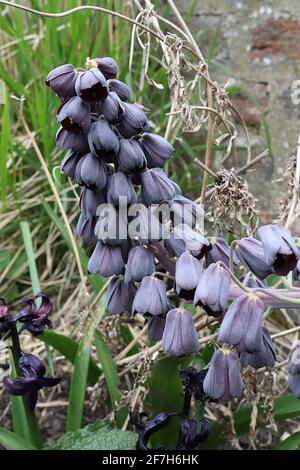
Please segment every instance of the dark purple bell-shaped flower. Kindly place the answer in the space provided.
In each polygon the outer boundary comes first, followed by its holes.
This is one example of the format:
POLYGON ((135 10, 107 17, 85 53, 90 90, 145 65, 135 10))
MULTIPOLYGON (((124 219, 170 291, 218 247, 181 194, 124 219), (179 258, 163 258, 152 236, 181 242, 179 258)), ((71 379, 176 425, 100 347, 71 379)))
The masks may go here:
POLYGON ((107 80, 110 79, 114 79, 117 77, 118 73, 118 67, 116 62, 113 58, 109 57, 101 57, 103 58, 98 58, 92 59, 92 62, 95 63, 100 71, 104 76, 107 80))
POLYGON ((229 298, 231 280, 230 275, 223 267, 216 263, 213 263, 203 272, 196 289, 194 300, 195 305, 199 305, 203 307, 206 312, 210 315, 217 317, 224 313, 227 307, 229 298))
POLYGON ((11 379, 7 377, 4 377, 3 383, 6 390, 9 394, 16 396, 27 395, 30 409, 33 413, 38 397, 38 391, 45 387, 46 388, 50 388, 55 386, 62 380, 59 378, 49 378, 45 377, 45 368, 40 360, 35 356, 31 354, 23 354, 23 352, 18 365, 22 375, 15 379, 11 379))
POLYGON ((127 173, 131 173, 135 172, 144 168, 146 163, 145 156, 142 150, 137 141, 133 140, 124 139, 120 139, 119 144, 119 150, 117 158, 118 160, 119 168, 122 172, 127 173))
POLYGON ((290 390, 296 397, 300 399, 300 341, 296 341, 288 357, 288 386, 290 390))
POLYGON ((276 355, 270 334, 268 330, 263 327, 262 330, 262 346, 260 351, 256 353, 252 354, 251 353, 243 352, 240 354, 240 358, 241 366, 244 367, 250 366, 256 369, 263 367, 271 368, 274 367, 276 360, 276 355))
POLYGON ((131 313, 132 309, 132 305, 137 289, 133 283, 125 283, 123 278, 116 277, 111 280, 106 293, 106 299, 105 301, 108 312, 113 315, 119 315, 125 312, 131 313))
POLYGON ((82 239, 84 243, 89 244, 95 245, 96 244, 98 240, 95 234, 95 228, 97 220, 97 218, 95 217, 86 218, 83 214, 81 214, 78 220, 76 227, 76 233, 78 237, 82 239))
POLYGON ((271 266, 272 270, 279 276, 286 276, 289 272, 295 268, 299 257, 299 250, 296 245, 294 240, 288 230, 283 227, 272 225, 267 225, 259 228, 258 231, 258 235, 262 243, 265 256, 266 263, 271 266))
POLYGON ((205 441, 208 437, 211 430, 211 426, 209 422, 206 418, 200 418, 200 430, 198 430, 198 425, 196 421, 183 417, 180 423, 180 440, 177 447, 177 450, 197 450, 200 443, 205 441))
POLYGON ((160 168, 153 168, 151 169, 147 169, 141 173, 141 186, 142 184, 141 194, 142 202, 147 205, 153 204, 157 204, 165 200, 170 200, 174 198, 177 193, 177 189, 174 184, 160 168))
POLYGON ((90 218, 95 216, 100 213, 100 206, 107 203, 106 191, 102 190, 91 190, 86 188, 82 188, 80 198, 80 209, 82 213, 85 218, 90 218))
POLYGON ((143 244, 147 244, 149 243, 158 241, 162 239, 162 227, 158 219, 153 212, 142 204, 136 204, 130 207, 128 212, 129 216, 133 218, 130 222, 128 226, 128 233, 131 238, 138 241, 143 244))
POLYGON ((166 286, 164 282, 158 279, 153 276, 146 276, 142 281, 140 286, 137 291, 133 304, 132 309, 132 313, 138 313, 146 315, 153 315, 151 316, 164 315, 167 311, 168 304, 167 299, 166 286))
POLYGON ((241 296, 234 300, 224 317, 219 332, 218 341, 222 343, 226 343, 235 347, 240 352, 245 352, 254 353, 259 352, 262 348, 262 321, 265 307, 263 302, 259 297, 254 294, 242 294, 241 296))
POLYGON ((201 266, 199 260, 192 256, 192 255, 189 251, 185 251, 182 255, 180 255, 176 262, 175 278, 176 290, 178 296, 190 300, 194 298, 195 290, 198 284, 202 274, 201 266))
POLYGON ((300 280, 300 260, 298 260, 297 264, 293 271, 293 280, 299 282, 300 280))
POLYGON ((204 380, 203 387, 205 393, 212 398, 218 400, 228 402, 233 398, 237 398, 241 396, 243 391, 244 386, 240 371, 240 363, 239 358, 236 352, 226 348, 222 348, 214 352, 207 374, 204 380))
POLYGON ((125 102, 123 104, 125 111, 124 115, 118 124, 117 127, 120 133, 123 137, 128 139, 138 134, 147 130, 149 125, 148 120, 143 110, 138 106, 134 104, 130 104, 125 102))
POLYGON ((89 147, 87 137, 85 134, 77 134, 73 132, 69 132, 61 126, 58 130, 56 136, 56 143, 59 148, 66 150, 73 149, 73 151, 78 152, 84 154, 89 151, 89 147))
POLYGON ((159 135, 155 134, 147 133, 143 133, 139 139, 139 142, 145 155, 147 160, 147 164, 148 168, 154 168, 158 167, 162 168, 166 160, 171 157, 175 150, 171 144, 165 139, 159 135))
POLYGON ((263 248, 261 241, 257 240, 252 237, 242 238, 237 244, 236 252, 238 256, 241 260, 258 278, 263 279, 273 272, 271 268, 266 262, 263 248))
POLYGON ((186 224, 180 224, 175 226, 173 231, 174 233, 174 237, 180 240, 183 240, 185 244, 186 250, 191 251, 194 256, 200 259, 205 255, 205 253, 211 249, 211 246, 208 240, 201 234, 194 230, 186 224))
POLYGON ((92 153, 88 153, 81 158, 77 166, 75 174, 75 178, 78 184, 86 186, 89 189, 96 189, 100 190, 106 187, 107 181, 107 169, 105 161, 98 157, 92 153))
POLYGON ((46 81, 46 85, 52 88, 52 89, 61 99, 65 99, 73 97, 76 93, 75 89, 75 85, 78 73, 72 64, 67 64, 58 67, 52 70, 48 75, 46 81))
POLYGON ((79 96, 75 96, 62 103, 57 113, 57 119, 63 128, 70 132, 77 133, 81 133, 89 128, 91 121, 90 106, 82 100, 79 96))
POLYGON ((156 316, 154 317, 150 317, 148 323, 148 336, 150 340, 155 341, 159 341, 162 339, 165 326, 166 320, 165 316, 156 316))
POLYGON ((109 92, 108 97, 101 104, 101 111, 104 115, 106 119, 109 123, 114 124, 118 123, 123 116, 125 112, 122 102, 118 96, 115 92, 109 92))
POLYGON ((136 194, 133 185, 129 176, 120 171, 118 171, 109 177, 108 184, 107 195, 108 203, 116 206, 121 204, 130 205, 135 204, 137 200, 136 194))
POLYGON ((10 333, 10 326, 13 321, 14 321, 12 317, 9 312, 7 305, 5 303, 4 299, 0 298, 0 339, 2 339, 2 336, 5 337, 10 333))
POLYGON ((203 383, 209 369, 203 369, 199 371, 193 367, 189 367, 186 369, 178 372, 181 379, 183 383, 185 393, 190 395, 194 395, 195 399, 201 402, 203 402, 206 397, 206 395, 203 389, 203 383))
POLYGON ((168 252, 173 256, 178 257, 183 254, 186 250, 186 245, 184 241, 183 240, 176 237, 173 230, 171 230, 169 236, 169 238, 164 239, 164 245, 168 252))
MULTIPOLYGON (((222 237, 213 237, 215 238, 210 238, 210 242, 212 247, 210 251, 206 255, 208 263, 215 263, 219 261, 223 262, 229 268, 230 253, 231 249, 229 245, 226 240, 222 237)), ((239 260, 234 250, 233 253, 233 264, 235 271, 239 263, 239 260)))
POLYGON ((130 98, 130 94, 131 92, 129 86, 121 81, 116 79, 110 79, 109 81, 108 79, 109 90, 115 92, 122 101, 125 102, 130 98))
POLYGON ((196 353, 199 349, 199 342, 197 333, 193 322, 192 313, 182 308, 176 308, 169 311, 166 317, 166 322, 162 340, 162 346, 164 351, 177 356, 187 354, 196 353))
POLYGON ((50 315, 52 307, 51 301, 49 297, 42 293, 38 293, 34 298, 27 298, 23 299, 23 303, 27 306, 16 314, 15 319, 23 324, 21 331, 26 330, 30 332, 33 336, 37 336, 43 333, 45 327, 52 328, 52 324, 48 317, 50 315), (41 303, 39 307, 37 307, 37 300, 41 299, 41 303))
POLYGON ((128 235, 127 230, 127 220, 122 211, 115 207, 111 205, 106 205, 108 206, 103 206, 99 214, 98 220, 95 229, 95 234, 100 241, 106 244, 114 246, 120 246, 122 240, 126 240, 128 235))
POLYGON ((180 194, 178 194, 170 201, 167 202, 171 210, 171 219, 174 226, 181 224, 185 224, 193 229, 197 224, 201 224, 204 219, 204 212, 202 208, 197 204, 185 197, 180 194))
POLYGON ((130 250, 126 267, 125 276, 125 282, 135 281, 138 282, 142 281, 144 277, 149 276, 155 271, 155 259, 153 253, 147 248, 143 246, 137 246, 130 250))
POLYGON ((115 275, 119 275, 123 273, 125 267, 120 246, 114 246, 108 245, 98 242, 89 260, 88 265, 88 271, 92 274, 98 273, 107 278, 115 275))
POLYGON ((61 163, 60 168, 61 172, 62 172, 67 176, 71 178, 74 178, 75 176, 77 164, 78 164, 82 156, 83 155, 71 149, 69 150, 68 150, 64 158, 61 163))
POLYGON ((90 129, 88 135, 88 140, 91 151, 95 154, 106 157, 117 154, 119 149, 119 140, 115 133, 110 126, 106 119, 102 116, 90 126, 90 129))
POLYGON ((104 76, 98 68, 94 67, 89 70, 87 70, 78 74, 75 85, 76 94, 82 98, 85 101, 89 103, 94 103, 105 100, 108 95, 109 90, 107 82, 104 76))

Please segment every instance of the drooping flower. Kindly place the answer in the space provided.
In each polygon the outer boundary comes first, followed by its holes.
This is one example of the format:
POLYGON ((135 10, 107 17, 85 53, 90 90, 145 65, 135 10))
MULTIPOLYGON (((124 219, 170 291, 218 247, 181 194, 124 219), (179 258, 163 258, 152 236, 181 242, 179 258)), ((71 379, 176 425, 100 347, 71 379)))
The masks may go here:
POLYGON ((199 371, 193 367, 188 367, 187 369, 179 371, 179 375, 182 380, 184 386, 184 390, 189 392, 190 395, 194 395, 195 399, 202 402, 206 396, 203 387, 204 380, 207 374, 208 369, 203 369, 199 371))
POLYGON ((98 273, 105 277, 110 277, 114 275, 118 275, 123 273, 125 267, 120 246, 113 246, 105 244, 99 241, 96 246, 89 260, 88 265, 88 271, 92 274, 98 273))
POLYGON ((175 236, 174 231, 175 230, 171 230, 168 238, 164 239, 164 245, 168 252, 173 256, 178 257, 182 255, 186 250, 186 246, 185 242, 181 239, 175 236))
POLYGON ((5 299, 0 298, 0 339, 9 335, 10 331, 10 326, 13 321, 14 321, 12 317, 9 312, 8 308, 4 300, 5 299))
POLYGON ((119 140, 117 136, 110 126, 106 119, 102 115, 99 119, 91 124, 88 135, 88 141, 90 148, 91 152, 97 155, 102 156, 108 159, 116 156, 119 150, 119 140))
POLYGON ((180 255, 176 262, 175 281, 176 287, 176 291, 179 297, 186 298, 184 299, 190 300, 194 298, 195 290, 198 284, 202 274, 201 266, 199 260, 194 257, 189 251, 185 251, 184 253, 180 255))
POLYGON ((241 396, 243 391, 244 386, 240 371, 240 363, 239 358, 236 352, 226 348, 222 348, 214 352, 207 374, 204 380, 203 387, 205 393, 212 398, 218 400, 228 402, 233 398, 237 398, 241 396))
POLYGON ((80 200, 80 208, 82 215, 86 218, 90 218, 96 216, 100 211, 100 206, 107 203, 107 198, 105 190, 91 190, 85 187, 81 189, 80 200))
POLYGON ((199 343, 191 312, 182 308, 176 308, 169 311, 166 317, 166 322, 162 340, 162 347, 165 352, 175 355, 181 355, 195 353, 199 350, 199 343))
POLYGON ((97 218, 95 217, 91 217, 87 218, 82 214, 81 214, 78 220, 76 227, 76 233, 78 237, 82 239, 85 243, 94 245, 96 244, 98 240, 95 234, 95 228, 97 220, 97 218))
POLYGON ((119 315, 125 312, 131 313, 132 309, 132 304, 137 290, 134 284, 130 282, 126 284, 122 277, 116 277, 111 280, 106 293, 106 298, 105 302, 108 312, 113 315, 119 315))
POLYGON ((201 234, 187 225, 185 224, 180 224, 175 226, 173 231, 174 233, 174 237, 180 240, 183 240, 185 244, 185 249, 190 251, 197 259, 201 259, 211 248, 210 242, 201 234))
POLYGON ((300 341, 296 341, 293 346, 289 354, 288 359, 288 386, 291 392, 298 398, 300 398, 300 341))
POLYGON ((96 58, 91 60, 91 62, 95 63, 100 71, 104 76, 107 80, 110 79, 114 79, 117 77, 118 73, 118 67, 116 62, 113 58, 109 57, 104 57, 100 58, 96 58))
POLYGON ((283 227, 272 225, 267 225, 259 228, 258 231, 258 235, 262 243, 265 256, 266 263, 271 266, 272 270, 279 276, 286 276, 289 272, 295 268, 299 257, 299 250, 296 245, 294 240, 288 230, 283 227))
POLYGON ((155 259, 153 253, 147 248, 143 246, 137 246, 130 250, 126 267, 125 276, 125 282, 135 281, 139 282, 143 280, 143 278, 151 275, 155 270, 155 259))
POLYGON ((166 286, 164 282, 158 279, 153 276, 147 276, 143 278, 135 296, 132 308, 132 313, 138 313, 146 315, 150 315, 154 316, 166 314, 168 306, 167 299, 166 286))
POLYGON ((78 74, 74 66, 70 64, 68 64, 57 67, 50 72, 49 73, 46 80, 46 85, 52 88, 52 89, 62 100, 73 97, 76 93, 75 89, 75 85, 78 74))
POLYGON ((178 450, 197 450, 200 443, 205 441, 208 437, 211 430, 211 426, 209 422, 206 418, 200 418, 200 429, 198 429, 197 421, 183 417, 180 423, 180 440, 177 447, 178 450))
POLYGON ((31 412, 33 412, 37 403, 38 391, 45 387, 46 388, 50 388, 55 386, 62 380, 59 378, 52 378, 45 377, 46 370, 39 358, 31 354, 23 354, 23 352, 18 364, 20 371, 22 375, 14 379, 6 377, 3 380, 4 386, 7 392, 12 395, 17 396, 28 395, 28 401, 31 412))
POLYGON ((200 206, 189 199, 185 197, 180 194, 176 194, 174 198, 167 202, 170 208, 171 212, 171 219, 174 226, 176 226, 179 224, 184 224, 188 226, 192 229, 194 229, 198 223, 200 225, 204 218, 204 210, 200 206))
MULTIPOLYGON (((134 136, 138 134, 147 130, 149 125, 148 120, 143 110, 138 106, 134 104, 130 104, 125 102, 123 104, 125 111, 123 116, 117 126, 120 133, 123 137, 129 139, 134 136)), ((119 93, 115 90, 114 90, 117 94, 119 93)))
POLYGON ((195 305, 199 305, 203 307, 206 312, 210 315, 217 317, 226 311, 229 298, 231 280, 230 275, 223 267, 216 263, 214 263, 209 265, 207 269, 201 275, 195 293, 194 301, 195 305))
POLYGON ((77 164, 78 164, 82 156, 83 155, 71 149, 69 150, 68 150, 65 156, 60 165, 60 170, 67 176, 71 178, 74 178, 75 176, 77 164))
POLYGON ((118 159, 119 169, 123 172, 129 174, 144 168, 146 163, 145 156, 142 150, 138 144, 135 140, 120 139, 119 144, 119 150, 117 158, 118 159))
POLYGON ((268 330, 263 327, 262 330, 262 346, 260 351, 256 353, 250 354, 252 353, 243 352, 240 354, 240 358, 241 366, 244 367, 250 366, 256 369, 263 367, 271 368, 275 365, 276 359, 276 355, 270 334, 268 330))
POLYGON ((259 297, 254 294, 248 294, 246 293, 234 300, 224 317, 219 332, 218 341, 222 343, 226 343, 235 347, 240 352, 244 352, 255 353, 260 351, 262 347, 262 321, 265 307, 263 302, 259 297))
POLYGON ((154 317, 150 317, 148 321, 148 336, 150 340, 155 341, 159 341, 162 339, 165 326, 166 320, 165 316, 156 316, 154 317))
POLYGON ((237 244, 236 252, 238 256, 241 260, 257 277, 261 279, 265 279, 268 275, 272 273, 272 269, 267 263, 265 259, 264 251, 261 241, 257 240, 252 237, 242 238, 237 244))
POLYGON ((108 202, 116 206, 122 204, 130 205, 135 204, 137 199, 135 191, 133 185, 129 176, 120 171, 118 171, 109 177, 108 183, 107 196, 108 202))
POLYGON ((117 79, 110 79, 109 81, 108 79, 109 90, 115 92, 123 102, 127 102, 130 97, 130 89, 128 85, 121 81, 117 79))
POLYGON ((165 200, 170 200, 174 198, 177 193, 177 189, 174 184, 160 168, 153 168, 151 169, 147 169, 141 173, 141 194, 142 202, 147 205, 152 204, 157 204, 165 200))
POLYGON ((169 159, 175 150, 171 144, 165 139, 159 135, 155 134, 148 133, 144 133, 139 137, 139 142, 147 160, 147 164, 148 168, 154 168, 158 167, 162 168, 164 165, 167 159, 169 159))
POLYGON ((101 111, 104 115, 106 119, 109 123, 114 124, 118 123, 124 114, 125 112, 123 105, 120 99, 116 93, 111 91, 110 93, 109 91, 108 97, 101 104, 101 111))
POLYGON ((137 204, 131 207, 134 207, 134 211, 130 214, 133 218, 130 222, 128 226, 128 233, 131 238, 138 241, 143 244, 147 244, 161 240, 163 235, 162 232, 162 227, 158 219, 152 211, 148 208, 141 204, 137 204))
POLYGON ((30 297, 23 299, 23 302, 26 307, 20 311, 16 314, 15 319, 23 324, 21 331, 26 330, 30 332, 33 336, 37 336, 43 333, 45 327, 52 328, 52 323, 49 318, 51 312, 52 306, 51 301, 49 297, 43 293, 39 293, 33 298, 30 297), (40 306, 37 308, 37 301, 41 300, 40 306))
POLYGON ((109 91, 107 82, 104 76, 98 68, 94 67, 89 70, 83 72, 79 72, 76 81, 75 86, 76 94, 82 98, 85 101, 89 103, 96 103, 105 99, 108 95, 109 91))
POLYGON ((79 96, 75 96, 62 103, 57 113, 57 119, 63 128, 70 132, 77 133, 81 133, 89 128, 91 121, 90 106, 82 100, 79 96))
POLYGON ((97 189, 99 190, 104 189, 107 183, 107 172, 106 163, 100 158, 96 156, 92 153, 88 153, 81 158, 77 165, 75 174, 75 178, 78 184, 86 186, 89 189, 97 189))
MULTIPOLYGON (((215 263, 219 261, 223 262, 229 268, 230 253, 231 249, 225 238, 221 237, 215 237, 209 239, 212 247, 210 251, 206 255, 209 263, 215 263)), ((234 250, 233 253, 233 264, 235 270, 239 264, 239 260, 234 250)))
POLYGON ((108 206, 103 206, 99 212, 98 217, 97 223, 95 229, 95 234, 97 237, 97 239, 103 243, 108 244, 114 246, 120 246, 122 240, 127 240, 127 224, 126 215, 119 208, 111 205, 106 205, 108 206))
POLYGON ((71 132, 69 132, 61 126, 60 126, 57 132, 56 137, 56 143, 59 148, 66 150, 73 149, 73 151, 78 152, 82 154, 89 152, 89 147, 87 137, 85 134, 78 134, 71 132))

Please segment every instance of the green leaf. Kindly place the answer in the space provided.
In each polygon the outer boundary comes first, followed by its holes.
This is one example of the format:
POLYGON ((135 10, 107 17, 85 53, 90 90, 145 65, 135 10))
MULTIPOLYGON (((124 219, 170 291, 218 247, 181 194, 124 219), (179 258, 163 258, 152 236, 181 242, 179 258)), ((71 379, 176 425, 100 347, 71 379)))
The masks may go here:
POLYGON ((5 449, 10 450, 37 450, 37 447, 36 447, 26 440, 15 433, 11 432, 4 428, 0 428, 0 443, 5 449))
MULTIPOLYGON (((149 393, 148 397, 152 410, 153 415, 162 412, 181 412, 183 404, 183 392, 182 383, 177 370, 186 368, 189 364, 192 358, 184 357, 176 357, 168 356, 158 360, 152 370, 149 385, 149 393)), ((168 426, 154 434, 151 440, 152 447, 156 447, 162 445, 168 449, 172 449, 176 448, 176 444, 179 426, 179 418, 174 417, 168 426)))
MULTIPOLYGON (((68 360, 74 365, 79 346, 75 341, 68 337, 50 330, 45 330, 43 334, 37 338, 41 340, 47 344, 51 346, 59 352, 68 360)), ((97 365, 94 360, 90 356, 89 362, 88 375, 87 380, 90 385, 95 385, 101 373, 101 369, 97 365)))
POLYGON ((104 421, 100 421, 98 422, 87 426, 77 431, 67 433, 54 444, 50 446, 50 450, 134 450, 137 440, 137 435, 132 432, 112 429, 110 424, 104 421))
MULTIPOLYGON (((121 394, 119 388, 120 382, 116 366, 114 362, 111 354, 100 332, 95 330, 95 342, 97 354, 99 360, 102 368, 106 383, 110 397, 112 409, 116 409, 117 405, 121 398, 121 394)), ((127 408, 123 408, 116 413, 116 421, 119 427, 121 427, 127 415, 127 408)))
POLYGON ((29 225, 27 221, 21 221, 20 224, 22 234, 26 253, 28 261, 31 281, 33 293, 36 295, 41 291, 38 273, 36 265, 34 252, 32 240, 29 225))
POLYGON ((274 450, 299 450, 300 448, 300 432, 296 432, 281 442, 274 450))

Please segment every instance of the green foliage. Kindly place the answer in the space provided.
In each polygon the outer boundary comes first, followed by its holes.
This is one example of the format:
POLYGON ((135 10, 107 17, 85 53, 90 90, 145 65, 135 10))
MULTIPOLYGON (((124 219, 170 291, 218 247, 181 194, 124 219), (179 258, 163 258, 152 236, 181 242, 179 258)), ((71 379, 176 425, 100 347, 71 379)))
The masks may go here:
POLYGON ((29 442, 15 433, 11 432, 4 428, 0 428, 0 443, 5 449, 10 450, 37 450, 37 448, 29 442))
POLYGON ((299 450, 300 448, 300 432, 297 432, 291 435, 280 443, 274 450, 299 450))

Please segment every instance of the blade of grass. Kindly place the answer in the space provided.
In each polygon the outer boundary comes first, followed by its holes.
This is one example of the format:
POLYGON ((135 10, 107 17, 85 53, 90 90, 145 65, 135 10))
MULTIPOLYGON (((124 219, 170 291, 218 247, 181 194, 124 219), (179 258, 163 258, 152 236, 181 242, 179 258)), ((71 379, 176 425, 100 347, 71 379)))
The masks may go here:
POLYGON ((2 126, 0 140, 0 167, 1 189, 1 197, 4 207, 6 206, 6 202, 8 181, 8 177, 7 162, 8 152, 11 147, 11 136, 10 123, 9 100, 8 93, 6 87, 3 82, 3 94, 4 102, 1 123, 2 126))
POLYGON ((16 434, 16 433, 11 432, 4 428, 0 428, 0 443, 5 449, 10 450, 37 450, 37 447, 33 446, 32 444, 16 434))

